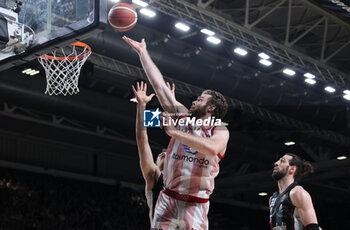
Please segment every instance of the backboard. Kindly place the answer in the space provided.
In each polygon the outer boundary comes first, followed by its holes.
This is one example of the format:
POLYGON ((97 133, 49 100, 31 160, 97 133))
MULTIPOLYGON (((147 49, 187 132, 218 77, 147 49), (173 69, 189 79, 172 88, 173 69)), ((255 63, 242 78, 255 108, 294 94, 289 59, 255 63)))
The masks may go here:
POLYGON ((107 24, 107 0, 0 0, 0 16, 3 16, 1 24, 0 32, 5 39, 0 44, 0 71, 31 60, 42 54, 49 52, 56 47, 63 47, 78 40, 82 40, 103 30, 107 24), (8 31, 9 40, 6 44, 6 37, 1 31, 8 31))

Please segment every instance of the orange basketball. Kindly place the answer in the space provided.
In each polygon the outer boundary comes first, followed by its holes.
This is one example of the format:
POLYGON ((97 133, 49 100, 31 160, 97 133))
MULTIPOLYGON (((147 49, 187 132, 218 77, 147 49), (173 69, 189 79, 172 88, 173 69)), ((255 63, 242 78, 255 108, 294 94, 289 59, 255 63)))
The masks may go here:
POLYGON ((118 31, 122 31, 121 32, 130 30, 131 29, 136 25, 137 19, 137 13, 134 7, 128 4, 124 3, 120 3, 115 5, 110 9, 108 16, 108 20, 111 26, 118 31))

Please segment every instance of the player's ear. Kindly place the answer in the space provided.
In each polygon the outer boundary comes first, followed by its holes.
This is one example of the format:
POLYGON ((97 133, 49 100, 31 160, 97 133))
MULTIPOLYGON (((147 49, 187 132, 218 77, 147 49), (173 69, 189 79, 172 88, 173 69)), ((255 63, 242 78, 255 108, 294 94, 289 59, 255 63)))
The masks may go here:
POLYGON ((289 169, 289 173, 292 174, 296 172, 296 166, 290 166, 289 169))
POLYGON ((210 106, 209 104, 208 111, 209 112, 213 113, 216 108, 216 105, 212 104, 210 106))

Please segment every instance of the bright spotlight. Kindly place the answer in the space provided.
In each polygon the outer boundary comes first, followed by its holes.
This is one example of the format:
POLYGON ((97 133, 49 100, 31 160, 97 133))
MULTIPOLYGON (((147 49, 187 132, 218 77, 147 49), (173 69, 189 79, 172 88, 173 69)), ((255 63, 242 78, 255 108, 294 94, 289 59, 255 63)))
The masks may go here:
POLYGON ((260 63, 266 66, 269 66, 273 63, 271 61, 264 59, 260 59, 259 62, 260 63))
POLYGON ((337 90, 335 88, 328 86, 324 88, 327 92, 332 93, 333 93, 337 90))
POLYGON ((212 31, 204 28, 205 29, 201 29, 200 32, 210 36, 212 36, 216 33, 212 31))
POLYGON ((209 37, 207 37, 207 41, 211 42, 212 43, 217 45, 218 44, 222 41, 221 40, 215 37, 211 36, 209 37))
POLYGON ((345 156, 339 156, 338 155, 337 160, 344 160, 348 158, 345 156))
POLYGON ((148 3, 145 2, 140 0, 132 0, 132 3, 134 3, 142 7, 144 7, 148 6, 148 3))
POLYGON ((283 71, 284 74, 291 76, 295 75, 295 71, 292 70, 288 68, 285 68, 283 71))
POLYGON ((314 77, 316 76, 310 73, 305 73, 304 76, 307 78, 312 79, 316 78, 314 77))
POLYGON ((313 79, 307 78, 306 80, 305 78, 305 82, 312 85, 316 83, 317 82, 313 79))
POLYGON ((269 194, 265 192, 261 192, 257 194, 260 196, 267 196, 269 194))
POLYGON ((269 59, 270 57, 270 56, 263 52, 262 52, 258 54, 259 57, 263 59, 269 59))
POLYGON ((183 23, 179 22, 180 23, 176 23, 175 26, 177 28, 185 32, 189 31, 190 27, 187 25, 183 23))
POLYGON ((350 95, 350 90, 344 90, 343 93, 349 95, 350 95))
POLYGON ((295 145, 295 142, 293 141, 288 141, 284 143, 284 145, 289 146, 295 145))
POLYGON ((248 52, 245 50, 241 48, 236 48, 235 47, 234 52, 242 56, 245 56, 248 52))
POLYGON ((142 8, 140 11, 140 13, 149 17, 151 17, 151 18, 156 16, 156 13, 155 12, 151 10, 146 8, 142 8))

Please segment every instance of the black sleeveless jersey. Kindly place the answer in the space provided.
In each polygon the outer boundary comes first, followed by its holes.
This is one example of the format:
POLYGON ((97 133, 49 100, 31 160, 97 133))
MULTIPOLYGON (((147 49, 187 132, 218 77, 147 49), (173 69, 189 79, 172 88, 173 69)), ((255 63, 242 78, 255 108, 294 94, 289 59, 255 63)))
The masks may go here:
MULTIPOLYGON (((158 179, 157 183, 155 184, 152 190, 153 196, 153 209, 155 208, 156 204, 159 194, 163 189, 163 173, 161 173, 159 178, 158 179)), ((154 209, 152 213, 154 214, 154 209)))
POLYGON ((290 196, 290 192, 294 187, 298 185, 295 181, 285 189, 280 195, 279 192, 275 192, 270 199, 270 225, 272 230, 303 230, 303 226, 299 217, 298 212, 295 206, 291 203, 290 196))

